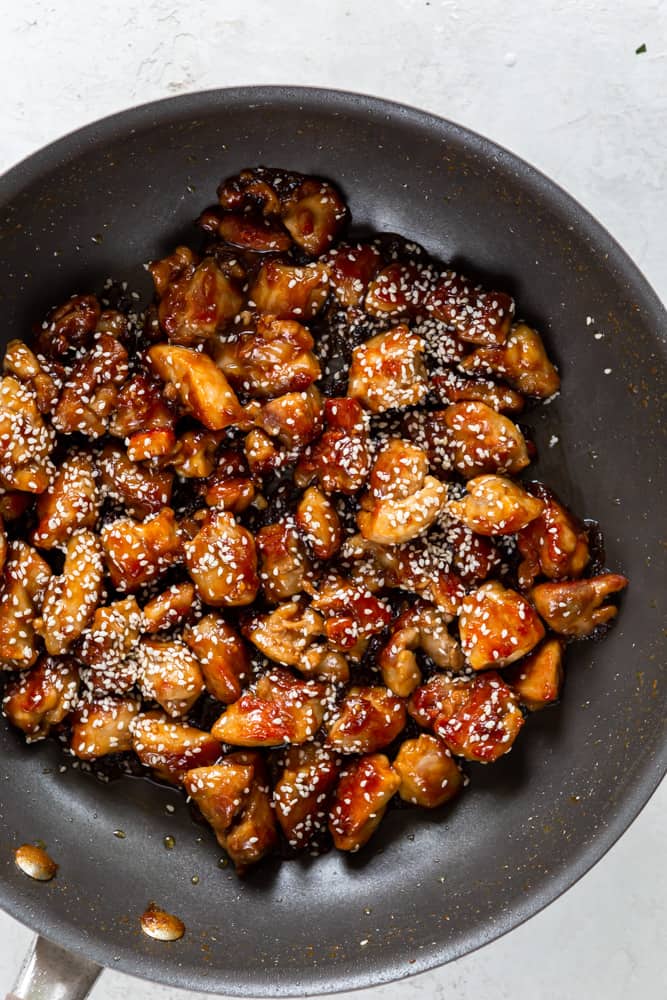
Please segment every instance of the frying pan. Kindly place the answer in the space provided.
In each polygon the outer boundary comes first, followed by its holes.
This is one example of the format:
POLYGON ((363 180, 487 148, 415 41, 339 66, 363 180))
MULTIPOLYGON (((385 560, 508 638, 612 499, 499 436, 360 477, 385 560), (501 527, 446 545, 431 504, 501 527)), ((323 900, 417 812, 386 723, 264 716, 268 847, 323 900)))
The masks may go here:
POLYGON ((575 644, 569 651, 563 705, 531 717, 512 753, 492 767, 470 766, 471 788, 453 808, 430 813, 394 810, 362 854, 266 864, 242 881, 218 864, 219 852, 208 829, 196 825, 177 792, 129 777, 104 783, 64 762, 50 741, 26 749, 20 736, 0 725, 2 797, 0 905, 44 936, 17 993, 42 998, 83 996, 98 963, 165 984, 241 996, 288 996, 364 987, 420 972, 462 955, 511 929, 566 890, 602 856, 633 820, 664 774, 666 701, 664 613, 666 525, 664 407, 667 316, 651 288, 614 240, 566 193, 516 157, 458 126, 414 109, 354 94, 309 89, 260 87, 207 92, 163 101, 112 116, 60 140, 15 167, 0 180, 0 297, 3 338, 25 336, 49 306, 76 291, 100 289, 108 275, 150 294, 142 262, 193 236, 192 220, 211 199, 221 177, 260 162, 328 176, 343 187, 357 226, 407 233, 431 252, 516 297, 522 316, 541 330, 564 375, 561 395, 528 415, 540 453, 534 475, 548 481, 580 515, 598 518, 605 529, 607 564, 631 578, 617 624, 603 644, 575 644), (51 884, 31 883, 12 864, 13 848, 43 838, 61 869, 51 884), (142 936, 137 919, 151 899, 184 919, 188 933, 179 943, 163 944, 142 936), (165 834, 176 838, 173 851, 163 847, 165 834))

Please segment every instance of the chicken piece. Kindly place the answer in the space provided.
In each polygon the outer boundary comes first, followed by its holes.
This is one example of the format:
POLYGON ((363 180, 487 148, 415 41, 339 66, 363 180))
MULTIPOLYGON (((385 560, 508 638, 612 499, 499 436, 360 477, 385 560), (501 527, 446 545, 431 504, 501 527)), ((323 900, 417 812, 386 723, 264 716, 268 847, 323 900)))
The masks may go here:
POLYGON ((234 822, 238 818, 248 801, 255 774, 254 759, 259 755, 240 753, 236 753, 225 756, 217 765, 193 768, 185 774, 183 782, 186 793, 191 797, 213 830, 220 845, 224 848, 226 835, 234 822))
POLYGON ((450 617, 441 610, 424 601, 419 601, 393 621, 390 639, 378 654, 377 663, 381 671, 384 683, 398 697, 408 697, 420 683, 422 678, 414 650, 421 649, 442 669, 459 670, 464 664, 462 652, 457 642, 450 634, 447 627, 450 617))
POLYGON ((401 781, 398 793, 403 801, 427 808, 435 808, 441 806, 459 793, 463 786, 463 775, 444 742, 437 737, 427 734, 421 734, 416 738, 403 741, 392 766, 399 776, 401 781))
POLYGON ((427 462, 425 454, 414 446, 402 441, 392 441, 376 460, 371 475, 371 492, 361 500, 362 509, 357 516, 357 522, 363 536, 373 542, 386 545, 397 545, 408 541, 427 531, 445 506, 447 495, 447 486, 434 477, 426 474, 427 462))
POLYGON ((380 686, 354 687, 349 689, 334 720, 328 727, 327 744, 341 752, 359 754, 372 753, 389 745, 405 727, 406 719, 405 705, 401 699, 394 696, 387 688, 380 686))
POLYGON ((54 472, 51 457, 55 436, 51 427, 44 422, 38 408, 36 395, 27 387, 11 376, 6 376, 0 380, 0 487, 19 490, 35 494, 43 493, 47 488, 54 472))
POLYGON ((225 837, 224 848, 235 866, 237 874, 244 874, 250 866, 256 864, 264 857, 271 852, 278 842, 276 823, 269 790, 269 782, 263 760, 259 754, 241 754, 242 759, 250 758, 253 764, 254 778, 247 801, 244 805, 240 816, 225 837))
POLYGON ((91 439, 97 439, 106 433, 111 415, 117 406, 119 388, 125 381, 128 375, 128 355, 126 349, 114 334, 106 332, 96 334, 93 346, 76 364, 67 378, 52 418, 53 425, 58 432, 65 434, 80 433, 91 439))
POLYGON ((227 211, 260 214, 264 216, 279 215, 282 208, 278 190, 293 189, 304 176, 300 174, 290 173, 259 166, 251 169, 244 169, 237 175, 228 178, 218 187, 219 204, 227 211))
POLYGON ((468 356, 459 364, 465 372, 474 373, 481 372, 502 376, 512 388, 526 395, 541 398, 548 398, 560 389, 560 379, 557 371, 548 358, 542 341, 538 333, 530 327, 524 324, 514 326, 504 345, 497 347, 481 347, 468 356))
POLYGON ((391 766, 386 756, 382 754, 369 754, 352 763, 342 774, 335 793, 329 816, 329 827, 335 847, 340 850, 355 852, 365 845, 381 822, 389 802, 400 786, 401 779, 391 766))
POLYGON ((408 441, 397 438, 389 438, 377 455, 371 471, 369 482, 369 492, 374 500, 388 500, 402 499, 413 494, 421 487, 428 472, 428 459, 425 452, 408 441))
POLYGON ((388 316, 395 317, 414 314, 424 305, 429 286, 428 276, 416 264, 394 261, 385 266, 374 277, 369 284, 363 307, 366 312, 374 316, 388 316))
POLYGON ((184 432, 177 440, 166 462, 182 478, 206 478, 212 473, 216 465, 216 454, 222 438, 221 432, 198 429, 184 432))
POLYGON ((53 310, 38 333, 36 340, 36 352, 58 361, 71 350, 88 347, 98 324, 102 312, 100 303, 94 295, 74 295, 60 306, 53 310))
POLYGON ((323 401, 320 392, 314 384, 302 392, 289 392, 263 404, 257 418, 257 423, 269 437, 277 438, 280 443, 290 449, 298 449, 307 444, 318 436, 322 428, 323 401))
POLYGON ((485 536, 513 534, 523 529, 541 515, 546 507, 543 501, 531 495, 519 485, 506 477, 495 475, 482 475, 469 480, 467 484, 467 493, 462 500, 452 501, 448 504, 448 513, 462 521, 464 525, 476 533, 485 536))
POLYGON ((219 615, 211 613, 203 617, 194 625, 186 627, 182 637, 198 660, 206 688, 211 696, 225 704, 230 704, 240 697, 243 687, 249 682, 252 671, 249 653, 243 641, 234 628, 222 619, 219 615))
POLYGON ((171 453, 175 445, 175 415, 163 394, 163 389, 158 380, 147 373, 140 372, 132 375, 123 385, 118 392, 116 409, 111 418, 109 428, 110 434, 127 440, 128 457, 133 461, 139 461, 150 458, 158 458, 171 453))
POLYGON ((291 235, 295 243, 310 256, 317 257, 330 247, 344 224, 347 216, 347 208, 337 190, 330 184, 320 179, 307 177, 283 202, 281 216, 283 224, 291 235))
POLYGON ((209 430, 221 430, 228 426, 244 422, 245 414, 235 394, 223 373, 209 356, 199 351, 177 345, 157 344, 149 349, 148 356, 153 367, 162 380, 174 386, 187 410, 209 430))
POLYGON ((273 798, 276 818, 291 848, 304 849, 313 838, 326 829, 329 801, 340 772, 340 760, 336 752, 315 743, 311 743, 287 749, 282 760, 282 768, 274 789, 273 798))
POLYGON ((472 688, 472 681, 464 676, 458 677, 440 673, 432 675, 426 683, 415 690, 410 697, 407 704, 408 713, 422 728, 433 729, 436 724, 442 725, 465 705, 469 699, 472 688))
POLYGON ((35 631, 42 636, 47 652, 52 655, 66 654, 72 644, 82 633, 92 618, 102 596, 104 567, 102 549, 99 538, 87 529, 81 529, 72 536, 67 545, 63 573, 59 576, 52 576, 47 584, 41 608, 41 617, 34 620, 35 631))
POLYGON ((298 322, 276 318, 272 316, 262 316, 258 319, 255 331, 242 332, 234 339, 222 341, 216 350, 216 362, 234 387, 249 392, 254 398, 273 398, 289 392, 303 391, 320 377, 321 371, 318 361, 312 351, 314 342, 310 332, 298 322))
POLYGON ((287 666, 298 666, 307 648, 324 630, 324 623, 321 616, 302 601, 287 601, 266 614, 255 615, 246 622, 243 628, 243 633, 264 655, 277 662, 287 666))
POLYGON ((551 490, 539 483, 530 485, 530 491, 541 500, 544 506, 541 513, 518 533, 517 546, 523 558, 518 570, 520 583, 525 587, 530 587, 536 576, 542 575, 552 580, 580 577, 589 563, 590 555, 587 530, 557 499, 551 490))
POLYGON ((204 485, 204 500, 209 506, 222 508, 236 514, 240 513, 248 507, 255 498, 256 488, 250 476, 250 471, 243 455, 238 452, 230 450, 225 450, 219 454, 217 466, 204 485))
POLYGON ((186 581, 172 585, 152 599, 144 606, 143 613, 144 624, 143 631, 153 634, 167 630, 186 621, 197 607, 194 584, 186 581))
POLYGON ((45 656, 31 669, 21 673, 7 686, 3 700, 3 712, 12 724, 26 734, 29 742, 45 738, 53 728, 65 720, 76 704, 79 685, 79 674, 75 660, 68 657, 58 658, 45 656))
POLYGON ((204 602, 214 606, 240 606, 252 603, 258 592, 260 583, 257 571, 257 558, 254 539, 251 533, 237 522, 233 514, 218 508, 208 512, 198 533, 189 541, 185 543, 185 560, 188 571, 196 586, 198 594, 204 602))
POLYGON ((544 638, 545 630, 532 605, 522 596, 515 591, 504 587, 499 581, 491 581, 483 584, 464 600, 459 621, 459 628, 461 645, 467 660, 474 670, 481 670, 491 666, 498 667, 506 666, 529 653, 544 638))
POLYGON ((248 433, 244 442, 244 456, 251 472, 254 476, 259 477, 279 467, 282 461, 281 456, 274 444, 267 434, 256 428, 248 433))
POLYGON ((3 666, 22 668, 33 666, 38 655, 34 624, 37 612, 41 606, 51 573, 50 567, 32 547, 21 541, 14 541, 8 545, 0 586, 0 661, 3 666))
POLYGON ((187 724, 166 719, 158 712, 140 713, 132 724, 132 747, 141 763, 153 770, 155 776, 172 784, 180 785, 189 770, 214 764, 221 755, 221 743, 209 733, 187 724))
POLYGON ((324 264, 317 262, 303 266, 271 259, 263 264, 256 276, 249 292, 249 305, 255 307, 261 313, 274 317, 279 320, 290 320, 307 321, 313 319, 323 307, 328 295, 328 274, 324 264))
POLYGON ((330 559, 338 550, 342 544, 343 531, 339 516, 334 506, 324 493, 316 486, 310 486, 304 493, 298 504, 296 514, 296 523, 306 540, 315 557, 322 560, 330 559))
POLYGON ((271 672, 260 677, 253 690, 243 692, 238 700, 228 706, 211 729, 213 736, 225 743, 246 747, 270 747, 285 744, 301 744, 312 738, 320 727, 324 716, 326 690, 324 685, 312 680, 298 679, 282 668, 274 668, 271 672))
POLYGON ((551 638, 546 640, 531 654, 514 665, 504 673, 504 677, 516 693, 521 703, 530 711, 536 711, 559 699, 564 676, 563 667, 564 644, 562 640, 557 638, 551 638))
POLYGON ((183 642, 175 639, 171 640, 149 639, 143 638, 136 649, 138 667, 138 685, 145 698, 157 702, 167 715, 176 718, 187 714, 198 699, 204 689, 204 681, 198 660, 183 642))
POLYGON ((76 648, 76 656, 88 669, 82 670, 82 677, 87 687, 94 692, 116 694, 124 693, 134 686, 137 678, 136 663, 132 655, 144 624, 142 612, 134 597, 131 596, 107 606, 97 608, 89 626, 82 634, 76 648))
POLYGON ((347 307, 359 307, 364 299, 371 281, 381 266, 382 261, 379 251, 371 244, 340 244, 329 252, 325 258, 328 271, 331 290, 340 304, 347 307))
POLYGON ((100 483, 103 493, 124 505, 130 515, 140 520, 157 513, 171 502, 173 476, 170 472, 159 471, 149 466, 144 466, 131 461, 125 452, 117 445, 109 444, 103 450, 99 460, 99 467, 101 475, 100 483))
POLYGON ((400 408, 417 405, 428 393, 426 370, 422 357, 425 346, 424 341, 413 333, 404 325, 399 325, 390 330, 376 335, 354 349, 349 372, 348 396, 359 399, 367 409, 374 413, 381 413, 394 408, 400 408))
POLYGON ((61 464, 46 491, 40 495, 37 504, 38 523, 31 536, 31 542, 44 550, 65 545, 74 532, 82 528, 94 528, 99 514, 100 500, 96 483, 95 467, 89 456, 82 452, 74 451, 69 454, 61 464))
POLYGON ((120 698, 105 696, 84 699, 79 703, 73 716, 70 743, 70 749, 77 758, 88 761, 112 754, 130 752, 133 747, 132 724, 140 713, 140 702, 130 697, 120 698))
POLYGON ((524 722, 515 693, 504 682, 497 672, 490 671, 477 677, 473 683, 468 700, 455 714, 445 721, 438 719, 435 724, 435 732, 446 744, 453 754, 481 763, 489 763, 508 753, 524 722))
POLYGON ((349 665, 345 657, 338 651, 331 649, 326 643, 318 642, 313 642, 305 650, 298 663, 293 664, 303 676, 315 678, 337 684, 346 684, 350 678, 350 672, 349 665))
POLYGON ((121 592, 133 592, 158 578, 169 568, 182 559, 182 545, 173 510, 165 506, 159 513, 139 522, 129 517, 123 517, 103 527, 101 533, 107 567, 113 586, 121 592))
POLYGON ((147 269, 152 276, 157 297, 162 298, 172 284, 182 279, 191 277, 197 265, 197 259, 193 251, 188 246, 178 245, 172 253, 161 259, 149 262, 147 269))
POLYGON ((448 479, 453 466, 453 456, 450 444, 450 431, 444 416, 448 410, 430 411, 419 409, 410 411, 404 416, 402 423, 405 437, 426 454, 431 471, 443 479, 448 479))
POLYGON ((14 339, 7 344, 3 361, 3 370, 6 374, 14 376, 20 381, 25 384, 34 395, 39 412, 43 414, 50 413, 55 407, 58 401, 59 389, 51 374, 44 368, 36 356, 22 340, 14 339))
POLYGON ((356 400, 345 397, 327 399, 324 406, 324 414, 327 428, 318 441, 308 447, 298 463, 295 475, 296 486, 305 487, 315 478, 321 488, 325 493, 341 492, 350 495, 355 493, 364 485, 371 467, 367 425, 362 408, 356 400))
POLYGON ((615 617, 618 611, 617 605, 603 603, 609 595, 622 591, 629 584, 627 578, 619 574, 606 573, 589 579, 546 583, 539 584, 532 589, 530 596, 539 614, 553 631, 565 636, 577 638, 588 636, 599 626, 605 625, 615 617))
POLYGON ((455 329, 458 336, 463 340, 471 343, 495 346, 504 344, 508 336, 515 309, 515 303, 509 295, 501 292, 484 292, 480 286, 475 286, 466 278, 452 271, 446 271, 439 279, 427 297, 426 310, 455 329))
POLYGON ((392 616, 391 611, 387 604, 376 597, 366 588, 334 575, 316 587, 310 608, 321 613, 325 617, 324 630, 328 642, 331 648, 353 660, 360 660, 371 637, 380 632, 390 623, 392 616))
POLYGON ((440 400, 446 404, 451 404, 464 401, 480 401, 500 413, 520 413, 524 406, 524 399, 522 395, 504 384, 481 378, 465 378, 450 369, 445 374, 433 376, 432 381, 433 386, 440 400))
POLYGON ((308 557, 296 527, 286 520, 265 526, 256 533, 255 542, 260 558, 260 578, 264 595, 267 601, 275 603, 302 592, 305 578, 312 568, 308 557))
POLYGON ((192 346, 205 341, 219 329, 224 327, 243 307, 244 299, 239 286, 218 265, 214 257, 206 257, 192 271, 188 268, 168 283, 161 296, 158 308, 158 316, 160 325, 172 343, 187 346, 192 346))
POLYGON ((257 253, 284 252, 290 249, 292 241, 289 235, 278 221, 250 214, 226 212, 222 214, 219 210, 213 209, 204 212, 197 222, 206 231, 215 233, 220 239, 232 246, 257 253))
MULTIPOLYGON (((451 551, 451 566, 466 584, 473 583, 481 583, 499 569, 502 563, 501 555, 498 549, 490 539, 479 534, 463 523, 453 522, 446 525, 446 541, 451 551)), ((448 509, 453 505, 449 504, 448 509)))
POLYGON ((470 401, 451 405, 444 412, 444 420, 449 432, 448 444, 454 467, 466 480, 485 473, 507 473, 515 475, 531 463, 526 442, 521 432, 512 421, 481 402, 470 401))

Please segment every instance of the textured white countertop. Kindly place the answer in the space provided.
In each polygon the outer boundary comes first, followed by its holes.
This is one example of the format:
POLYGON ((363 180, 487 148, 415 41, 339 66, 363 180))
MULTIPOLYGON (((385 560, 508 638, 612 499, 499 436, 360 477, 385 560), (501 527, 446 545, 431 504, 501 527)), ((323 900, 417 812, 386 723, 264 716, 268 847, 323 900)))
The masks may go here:
MULTIPOLYGON (((367 92, 423 107, 484 133, 542 169, 581 201, 620 240, 665 301, 667 284, 667 3, 660 0, 413 0, 244 0, 192 0, 186 5, 170 0, 25 0, 11 5, 5 0, 0 33, 0 171, 63 133, 116 110, 160 97, 211 87, 257 83, 311 84, 367 92), (646 54, 634 54, 645 43, 646 54)), ((629 996, 650 1000, 667 996, 667 871, 664 863, 667 834, 667 787, 664 783, 633 826, 596 868, 560 900, 506 937, 438 971, 358 995, 367 1000, 403 1000, 407 997, 466 1000, 625 1000, 629 996)), ((159 988, 108 971, 94 990, 94 1000, 180 1000, 201 995, 159 988)), ((0 995, 9 987, 31 933, 0 913, 0 995)))

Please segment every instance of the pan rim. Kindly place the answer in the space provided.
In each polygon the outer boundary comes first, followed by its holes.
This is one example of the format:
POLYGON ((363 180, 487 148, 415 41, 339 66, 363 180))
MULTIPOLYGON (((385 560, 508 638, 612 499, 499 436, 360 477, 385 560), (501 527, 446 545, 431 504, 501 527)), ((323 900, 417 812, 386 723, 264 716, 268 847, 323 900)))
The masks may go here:
MULTIPOLYGON (((667 312, 647 279, 610 233, 573 197, 541 171, 498 144, 461 125, 430 112, 398 102, 350 91, 313 87, 262 85, 212 89, 157 100, 122 110, 85 125, 30 154, 0 176, 0 206, 55 167, 74 158, 86 148, 102 147, 112 140, 161 122, 211 113, 217 104, 312 105, 334 111, 402 119, 419 127, 440 130, 469 149, 474 149, 485 162, 496 162, 500 171, 511 171, 525 188, 539 194, 560 215, 566 215, 595 250, 604 254, 607 268, 623 276, 628 285, 637 289, 637 304, 655 328, 655 347, 667 356, 667 312)), ((362 988, 396 981, 427 971, 472 952, 511 931, 542 910, 580 880, 611 849, 647 804, 667 771, 667 739, 661 749, 641 764, 640 778, 605 825, 573 859, 535 885, 521 902, 514 905, 509 915, 502 913, 476 930, 474 939, 446 949, 444 942, 417 953, 409 966, 406 957, 392 965, 378 958, 358 970, 336 974, 315 966, 306 972, 298 988, 278 992, 269 985, 271 975, 264 973, 261 981, 238 984, 213 978, 191 978, 186 985, 175 964, 159 968, 159 984, 216 993, 222 988, 230 996, 302 996, 362 988)), ((104 965, 109 959, 109 946, 101 939, 87 938, 69 924, 55 928, 46 913, 17 898, 6 883, 0 879, 0 906, 17 920, 60 945, 104 965)), ((140 954, 122 946, 112 968, 142 979, 140 954)))

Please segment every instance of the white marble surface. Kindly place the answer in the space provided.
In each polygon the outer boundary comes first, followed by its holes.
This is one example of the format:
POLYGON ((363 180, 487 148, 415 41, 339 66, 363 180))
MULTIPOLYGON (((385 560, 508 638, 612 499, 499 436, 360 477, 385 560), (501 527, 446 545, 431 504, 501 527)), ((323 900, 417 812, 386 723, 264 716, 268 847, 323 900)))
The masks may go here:
MULTIPOLYGON (((546 171, 587 206, 624 245, 665 300, 667 288, 667 3, 660 0, 367 0, 244 0, 191 0, 187 5, 171 0, 24 0, 13 4, 3 0, 0 34, 0 170, 69 130, 129 105, 196 89, 248 83, 282 83, 322 85, 373 93, 421 106, 465 124, 502 143, 546 171), (644 42, 646 55, 634 52, 644 42)), ((652 1000, 666 996, 667 875, 664 862, 667 833, 667 788, 664 784, 626 835, 601 863, 562 899, 505 938, 445 968, 400 984, 365 992, 364 1000, 402 1000, 406 997, 511 1000, 620 1000, 631 996, 652 1000)), ((108 971, 94 990, 94 1000, 181 1000, 198 995, 162 989, 108 971)), ((0 994, 9 987, 30 933, 0 913, 0 994)))

